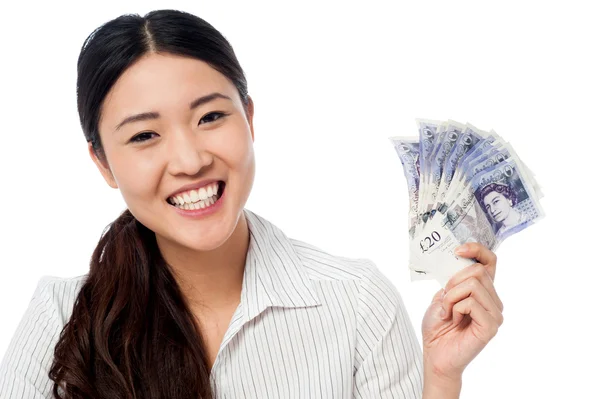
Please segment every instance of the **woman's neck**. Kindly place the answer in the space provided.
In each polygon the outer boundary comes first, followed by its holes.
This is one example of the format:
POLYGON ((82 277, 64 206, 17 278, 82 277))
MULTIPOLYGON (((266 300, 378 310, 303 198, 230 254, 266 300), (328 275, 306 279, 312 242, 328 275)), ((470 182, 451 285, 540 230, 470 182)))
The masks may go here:
POLYGON ((213 251, 200 253, 180 248, 175 248, 170 245, 158 245, 164 258, 172 268, 183 293, 188 299, 190 306, 212 310, 217 310, 237 305, 240 299, 245 265, 250 236, 245 215, 242 213, 232 234, 223 245, 213 251))

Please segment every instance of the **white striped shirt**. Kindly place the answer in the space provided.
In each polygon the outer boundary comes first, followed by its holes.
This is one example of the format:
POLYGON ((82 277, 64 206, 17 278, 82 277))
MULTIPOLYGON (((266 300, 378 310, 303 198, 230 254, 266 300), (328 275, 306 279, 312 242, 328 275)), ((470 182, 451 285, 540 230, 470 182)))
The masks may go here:
MULTIPOLYGON (((398 290, 370 259, 354 259, 331 255, 307 243, 289 238, 273 224, 245 208, 250 234, 250 240, 243 278, 240 302, 225 334, 211 372, 211 385, 216 398, 377 398, 410 399, 421 398, 423 382, 422 351, 398 290)), ((72 278, 42 277, 3 358, 0 368, 0 399, 51 398, 52 381, 47 377, 54 349, 61 329, 69 319, 76 296, 86 275, 72 278)))

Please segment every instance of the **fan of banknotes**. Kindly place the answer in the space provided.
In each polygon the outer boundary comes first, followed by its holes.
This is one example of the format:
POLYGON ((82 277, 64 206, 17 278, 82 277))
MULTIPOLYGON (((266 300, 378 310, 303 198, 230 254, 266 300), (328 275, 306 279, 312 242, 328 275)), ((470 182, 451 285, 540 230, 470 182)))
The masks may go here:
POLYGON ((444 286, 453 274, 475 261, 454 255, 454 249, 461 244, 468 242, 479 242, 494 252, 503 240, 543 218, 544 212, 538 201, 544 196, 532 172, 517 155, 512 146, 493 131, 483 131, 470 124, 463 124, 453 121, 440 121, 417 119, 419 137, 389 137, 401 161, 408 186, 409 200, 408 224, 409 238, 409 265, 412 281, 434 279, 444 286))

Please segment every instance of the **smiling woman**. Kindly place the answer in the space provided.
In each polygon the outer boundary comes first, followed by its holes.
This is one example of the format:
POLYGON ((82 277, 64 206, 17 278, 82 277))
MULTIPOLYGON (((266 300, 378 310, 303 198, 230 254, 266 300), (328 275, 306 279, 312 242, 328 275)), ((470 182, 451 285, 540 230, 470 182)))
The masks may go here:
MULTIPOLYGON (((110 187, 119 189, 128 207, 103 234, 93 255, 88 275, 65 281, 42 278, 33 302, 44 298, 56 289, 69 293, 72 303, 59 303, 69 317, 50 321, 59 330, 48 336, 39 331, 38 348, 55 352, 52 359, 36 353, 23 375, 19 358, 10 354, 25 344, 14 340, 5 360, 0 375, 1 397, 21 397, 21 392, 35 391, 47 397, 50 376, 54 398, 211 398, 210 373, 227 325, 239 303, 250 233, 243 209, 253 184, 255 167, 253 147, 253 102, 248 94, 245 76, 228 41, 207 22, 191 14, 173 10, 159 10, 144 15, 123 15, 95 29, 84 43, 77 64, 77 106, 90 157, 110 187)), ((55 313, 47 312, 39 320, 55 313)))
POLYGON ((104 231, 93 253, 88 274, 72 278, 42 277, 0 365, 0 396, 7 399, 26 398, 86 399, 309 398, 458 398, 463 369, 493 335, 501 319, 501 303, 494 290, 495 257, 488 249, 473 245, 462 254, 486 262, 465 270, 434 298, 422 326, 428 351, 423 354, 399 292, 370 260, 334 256, 310 244, 289 238, 271 222, 245 208, 255 177, 253 102, 248 94, 246 78, 228 41, 208 23, 192 14, 173 10, 158 10, 144 15, 123 15, 99 27, 85 40, 77 64, 77 106, 89 156, 110 188, 119 190, 128 208, 104 231))

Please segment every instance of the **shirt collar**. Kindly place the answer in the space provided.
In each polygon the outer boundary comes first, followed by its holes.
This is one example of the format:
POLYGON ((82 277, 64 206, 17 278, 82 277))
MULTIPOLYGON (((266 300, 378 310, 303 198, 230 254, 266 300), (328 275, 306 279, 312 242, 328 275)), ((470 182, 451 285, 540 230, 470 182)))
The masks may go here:
POLYGON ((241 301, 244 306, 244 311, 247 321, 253 318, 270 306, 290 307, 294 308, 321 305, 314 283, 310 278, 290 239, 278 228, 273 224, 251 211, 244 209, 250 235, 243 280, 241 301))

